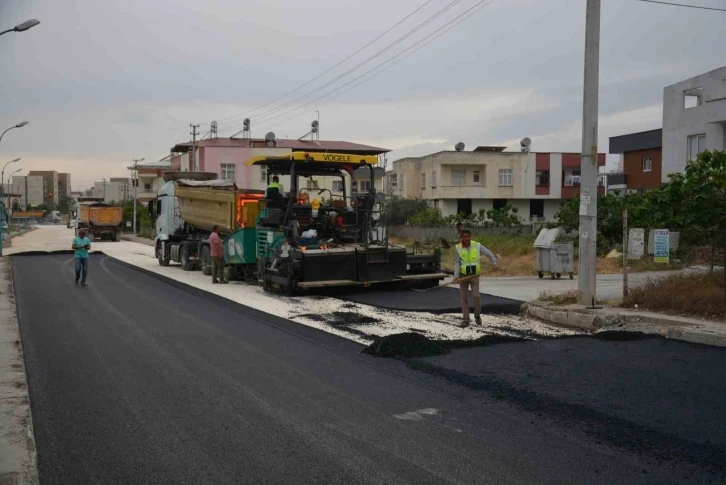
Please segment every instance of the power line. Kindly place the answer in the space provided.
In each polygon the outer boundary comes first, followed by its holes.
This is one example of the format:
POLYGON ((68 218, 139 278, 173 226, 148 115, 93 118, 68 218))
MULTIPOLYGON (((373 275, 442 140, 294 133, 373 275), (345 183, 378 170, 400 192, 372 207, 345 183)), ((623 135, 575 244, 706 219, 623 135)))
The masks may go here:
POLYGON ((379 51, 359 63, 331 80, 301 96, 281 105, 271 109, 258 116, 264 117, 309 97, 324 88, 329 86, 392 48, 421 29, 453 7, 462 0, 452 0, 448 5, 438 11, 423 22, 379 51))
POLYGON ((684 4, 673 3, 656 0, 637 0, 643 2, 660 4, 674 6, 691 8, 709 10, 726 12, 726 9, 713 7, 700 6, 684 4))
POLYGON ((481 0, 465 11, 430 34, 388 60, 383 62, 348 82, 298 107, 281 114, 276 115, 261 122, 262 123, 268 123, 283 116, 296 112, 332 94, 361 79, 389 63, 394 62, 380 71, 365 79, 325 102, 328 102, 357 87, 405 59, 441 36, 462 22, 493 2, 495 0, 481 0))
MULTIPOLYGON (((298 91, 302 88, 310 84, 319 79, 359 53, 389 33, 395 28, 413 16, 429 4, 435 0, 427 0, 421 5, 409 14, 393 25, 388 29, 360 48, 327 70, 321 73, 315 77, 283 95, 271 101, 252 109, 248 114, 252 114, 258 110, 268 106, 298 91)), ((242 116, 247 116, 245 115, 237 115, 230 117, 221 119, 216 121, 223 122, 238 119, 242 116)))

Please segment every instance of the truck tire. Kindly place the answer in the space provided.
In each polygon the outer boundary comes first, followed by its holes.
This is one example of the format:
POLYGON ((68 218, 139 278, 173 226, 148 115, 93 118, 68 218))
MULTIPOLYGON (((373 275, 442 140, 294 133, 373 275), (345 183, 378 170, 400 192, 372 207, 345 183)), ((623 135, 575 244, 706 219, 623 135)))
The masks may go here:
POLYGON ((180 251, 180 260, 181 266, 184 271, 193 271, 195 268, 195 264, 190 259, 188 246, 186 244, 182 244, 180 251))
POLYGON ((201 248, 201 253, 200 257, 201 261, 201 270, 204 275, 208 276, 212 274, 211 258, 210 253, 210 247, 206 245, 201 248))
POLYGON ((159 243, 156 247, 156 252, 158 261, 161 267, 162 266, 169 266, 170 260, 168 257, 167 259, 163 253, 162 255, 162 247, 159 243))

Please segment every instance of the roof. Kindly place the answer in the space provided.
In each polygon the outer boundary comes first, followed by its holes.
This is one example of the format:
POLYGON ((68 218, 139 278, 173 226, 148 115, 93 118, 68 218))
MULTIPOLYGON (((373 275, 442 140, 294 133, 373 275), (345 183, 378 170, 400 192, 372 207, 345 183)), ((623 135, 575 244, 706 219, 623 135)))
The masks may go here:
POLYGON ((609 138, 609 154, 617 154, 639 150, 662 148, 662 129, 656 129, 647 131, 617 136, 609 138))
MULTIPOLYGON (((138 169, 156 169, 171 168, 171 161, 169 157, 161 160, 155 161, 149 161, 138 163, 137 166, 138 169)), ((134 166, 130 166, 126 168, 134 171, 134 166)))
POLYGON ((503 152, 506 148, 506 146, 478 146, 472 151, 477 152, 503 152))
MULTIPOLYGON (((274 148, 287 148, 297 151, 320 152, 338 152, 354 154, 376 155, 389 152, 390 150, 383 148, 344 141, 308 140, 284 140, 278 139, 274 148)), ((254 147, 266 147, 266 140, 260 139, 220 138, 209 139, 197 141, 196 145, 200 147, 241 147, 245 148, 254 147)), ((187 152, 191 150, 192 142, 186 142, 177 144, 171 148, 171 152, 187 152)))

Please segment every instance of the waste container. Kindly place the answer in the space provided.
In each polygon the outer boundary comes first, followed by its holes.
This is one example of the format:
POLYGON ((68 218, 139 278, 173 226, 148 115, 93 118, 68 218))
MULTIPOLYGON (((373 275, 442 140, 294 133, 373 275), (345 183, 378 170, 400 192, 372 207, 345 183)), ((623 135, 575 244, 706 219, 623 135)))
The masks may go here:
POLYGON ((561 232, 561 228, 546 229, 544 227, 540 232, 534 243, 536 263, 536 269, 540 278, 543 278, 545 273, 549 273, 552 279, 561 278, 562 274, 569 274, 570 279, 573 279, 574 267, 574 254, 573 243, 569 242, 555 242, 561 232))

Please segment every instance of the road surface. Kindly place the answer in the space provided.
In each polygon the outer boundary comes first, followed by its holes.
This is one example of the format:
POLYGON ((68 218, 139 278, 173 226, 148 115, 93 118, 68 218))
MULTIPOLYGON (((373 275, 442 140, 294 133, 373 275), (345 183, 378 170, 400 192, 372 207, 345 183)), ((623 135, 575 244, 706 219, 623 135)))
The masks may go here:
POLYGON ((89 287, 74 287, 71 255, 13 257, 16 298, 29 382, 40 473, 44 484, 67 484, 412 483, 668 483, 722 481, 725 477, 726 438, 721 414, 726 393, 724 379, 717 379, 726 363, 725 351, 666 341, 622 342, 593 341, 583 337, 507 344, 408 362, 364 356, 356 343, 258 311, 195 289, 175 286, 102 255, 91 257, 89 287), (667 400, 686 404, 679 416, 667 400), (606 378, 610 385, 599 389, 592 381, 606 378), (647 406, 634 401, 647 393, 647 406), (620 347, 629 349, 628 357, 618 354, 620 347))

